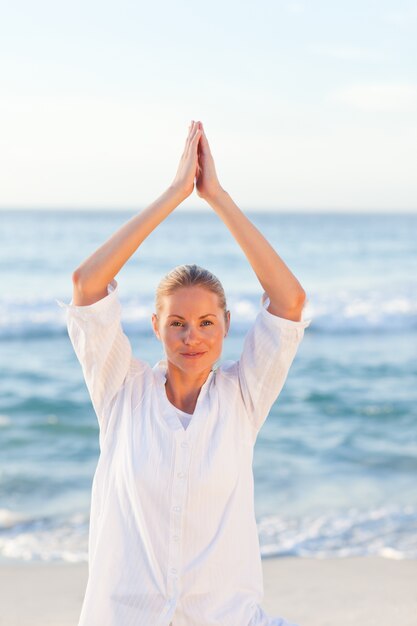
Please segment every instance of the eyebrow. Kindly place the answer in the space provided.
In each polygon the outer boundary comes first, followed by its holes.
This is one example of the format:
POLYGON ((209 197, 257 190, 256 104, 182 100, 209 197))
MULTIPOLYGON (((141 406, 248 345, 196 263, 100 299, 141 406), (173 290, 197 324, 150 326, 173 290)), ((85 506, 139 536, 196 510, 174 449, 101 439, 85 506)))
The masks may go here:
MULTIPOLYGON (((200 319, 210 316, 218 317, 214 314, 210 313, 208 314, 206 314, 199 317, 198 319, 200 319)), ((168 315, 168 319, 170 317, 176 317, 184 320, 185 318, 179 315, 175 314, 170 314, 172 315, 168 315)))

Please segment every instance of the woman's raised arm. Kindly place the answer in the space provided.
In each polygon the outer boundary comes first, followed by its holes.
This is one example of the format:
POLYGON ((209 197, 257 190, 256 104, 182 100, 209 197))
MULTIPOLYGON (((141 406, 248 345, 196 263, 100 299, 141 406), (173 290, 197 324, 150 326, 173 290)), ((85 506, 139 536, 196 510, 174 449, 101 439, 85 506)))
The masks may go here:
POLYGON ((218 180, 213 159, 205 132, 200 121, 201 135, 198 146, 198 165, 196 185, 198 195, 206 200, 223 221, 243 251, 251 265, 270 301, 268 311, 274 315, 295 321, 300 321, 303 307, 306 300, 306 293, 299 282, 284 262, 262 234, 242 212, 229 195, 221 186, 218 180))
POLYGON ((175 178, 167 190, 163 193, 149 206, 133 217, 120 228, 92 254, 77 267, 72 276, 73 286, 73 304, 78 305, 89 305, 101 299, 107 295, 107 286, 150 233, 184 200, 192 193, 197 169, 197 147, 201 131, 196 123, 191 122, 188 135, 175 178))

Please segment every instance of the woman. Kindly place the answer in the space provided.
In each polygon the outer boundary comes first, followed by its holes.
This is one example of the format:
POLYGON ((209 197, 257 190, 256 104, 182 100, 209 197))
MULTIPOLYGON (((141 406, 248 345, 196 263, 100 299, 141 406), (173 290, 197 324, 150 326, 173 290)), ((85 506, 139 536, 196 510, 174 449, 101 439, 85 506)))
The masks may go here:
POLYGON ((69 335, 80 363, 100 427, 100 455, 92 486, 89 544, 89 575, 79 626, 285 626, 285 619, 268 617, 259 604, 263 596, 262 568, 254 509, 252 459, 256 436, 281 389, 309 321, 301 320, 306 294, 297 279, 255 226, 245 217, 219 182, 203 125, 193 120, 175 178, 167 190, 150 206, 132 218, 73 272, 73 298, 69 305, 58 301, 66 310, 69 335), (230 322, 223 289, 218 279, 205 269, 192 265, 178 266, 163 279, 158 288, 152 323, 156 336, 163 344, 166 357, 153 367, 132 355, 131 344, 122 329, 118 287, 114 277, 146 238, 193 190, 195 182, 198 195, 207 201, 229 229, 247 257, 264 290, 259 314, 246 336, 239 361, 227 361, 215 369, 230 322))

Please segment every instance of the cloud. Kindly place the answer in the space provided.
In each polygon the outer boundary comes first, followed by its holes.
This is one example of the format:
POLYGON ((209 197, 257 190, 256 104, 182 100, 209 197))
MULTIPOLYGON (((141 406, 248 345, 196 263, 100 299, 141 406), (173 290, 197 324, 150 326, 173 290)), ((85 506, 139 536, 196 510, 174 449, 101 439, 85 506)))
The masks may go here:
POLYGON ((327 97, 327 101, 330 102, 344 105, 354 109, 366 112, 378 112, 401 113, 415 112, 417 107, 417 84, 408 83, 374 83, 370 84, 356 84, 337 89, 330 93, 327 97))

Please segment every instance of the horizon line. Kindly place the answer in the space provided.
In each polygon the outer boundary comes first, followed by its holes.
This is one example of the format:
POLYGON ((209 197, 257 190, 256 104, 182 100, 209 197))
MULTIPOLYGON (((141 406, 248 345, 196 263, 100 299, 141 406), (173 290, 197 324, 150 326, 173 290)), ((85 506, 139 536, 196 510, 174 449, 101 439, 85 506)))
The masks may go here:
MULTIPOLYGON (((329 208, 320 207, 310 208, 295 207, 291 208, 279 207, 274 208, 270 207, 250 208, 245 208, 241 206, 239 207, 243 212, 262 213, 273 213, 290 214, 294 213, 305 214, 377 214, 408 215, 417 214, 417 208, 408 209, 400 208, 355 208, 351 207, 329 208)), ((53 212, 57 213, 88 212, 95 213, 101 211, 111 213, 135 213, 144 209, 149 205, 147 204, 140 207, 108 207, 93 206, 89 207, 71 206, 52 207, 44 206, 26 206, 12 207, 0 206, 0 212, 4 213, 21 212, 53 212)), ((209 213, 214 211, 210 206, 196 207, 184 207, 178 206, 174 211, 197 213, 205 212, 209 213)))

